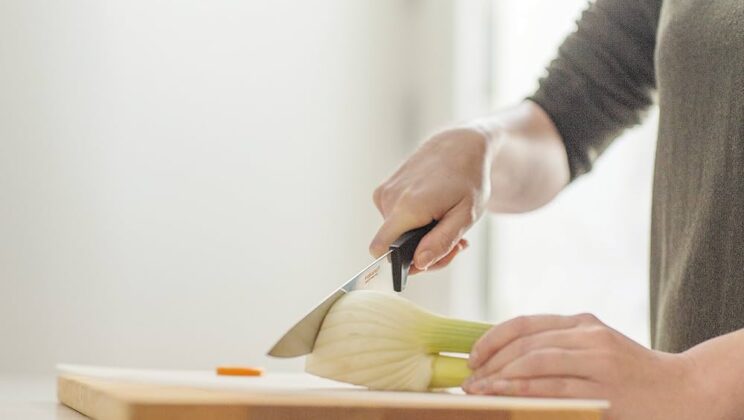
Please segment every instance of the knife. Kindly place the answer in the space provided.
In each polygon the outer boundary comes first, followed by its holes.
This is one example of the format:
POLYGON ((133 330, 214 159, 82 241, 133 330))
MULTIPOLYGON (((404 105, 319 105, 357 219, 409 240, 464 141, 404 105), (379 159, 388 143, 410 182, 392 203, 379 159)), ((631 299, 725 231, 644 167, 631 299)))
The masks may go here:
POLYGON ((312 352, 318 332, 326 315, 335 302, 347 293, 359 289, 369 289, 401 292, 406 286, 408 273, 416 248, 423 237, 436 225, 438 221, 433 221, 427 225, 406 232, 390 245, 389 250, 334 291, 283 335, 267 354, 271 356, 285 358, 301 356, 312 352))

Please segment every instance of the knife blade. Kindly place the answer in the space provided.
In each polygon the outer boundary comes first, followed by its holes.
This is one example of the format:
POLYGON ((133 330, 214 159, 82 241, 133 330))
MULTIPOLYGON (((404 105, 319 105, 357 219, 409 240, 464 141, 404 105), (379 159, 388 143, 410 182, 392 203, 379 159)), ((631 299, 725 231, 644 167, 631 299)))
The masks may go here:
POLYGON ((402 235, 390 246, 389 250, 335 290, 317 305, 278 340, 276 344, 269 350, 268 355, 281 358, 298 357, 312 352, 318 332, 326 315, 335 302, 347 293, 359 289, 391 291, 401 292, 406 286, 408 272, 416 248, 421 239, 436 225, 437 221, 433 221, 427 225, 407 232, 402 235))

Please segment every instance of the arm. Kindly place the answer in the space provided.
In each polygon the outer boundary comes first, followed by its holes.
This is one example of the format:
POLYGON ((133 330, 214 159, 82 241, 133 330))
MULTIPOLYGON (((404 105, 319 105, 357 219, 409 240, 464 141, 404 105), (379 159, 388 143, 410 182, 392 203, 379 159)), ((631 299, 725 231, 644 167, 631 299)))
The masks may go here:
POLYGON ((424 225, 435 219, 441 222, 421 242, 413 259, 417 269, 435 268, 445 265, 465 246, 462 236, 487 208, 497 212, 518 212, 532 210, 548 202, 572 179, 590 170, 592 163, 625 128, 638 122, 644 109, 651 105, 655 79, 653 59, 660 0, 597 0, 583 14, 576 31, 565 40, 531 101, 469 125, 441 132, 422 145, 398 170, 375 191, 373 199, 385 220, 370 245, 371 254, 380 256, 392 241, 407 230, 424 225))
POLYGON ((516 213, 534 210, 549 202, 568 184, 570 175, 566 151, 561 136, 547 113, 538 105, 531 101, 526 101, 493 117, 477 120, 472 124, 485 132, 488 138, 495 142, 490 171, 491 193, 487 208, 491 211, 498 213, 516 213))

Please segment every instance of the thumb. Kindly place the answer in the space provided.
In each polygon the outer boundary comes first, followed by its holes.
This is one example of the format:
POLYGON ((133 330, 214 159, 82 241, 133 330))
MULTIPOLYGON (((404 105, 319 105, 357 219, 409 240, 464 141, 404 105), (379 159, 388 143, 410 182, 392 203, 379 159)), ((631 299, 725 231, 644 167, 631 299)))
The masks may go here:
POLYGON ((461 202, 450 210, 428 234, 423 237, 417 248, 414 258, 414 265, 420 270, 425 270, 450 253, 467 230, 475 222, 475 216, 468 205, 461 202))

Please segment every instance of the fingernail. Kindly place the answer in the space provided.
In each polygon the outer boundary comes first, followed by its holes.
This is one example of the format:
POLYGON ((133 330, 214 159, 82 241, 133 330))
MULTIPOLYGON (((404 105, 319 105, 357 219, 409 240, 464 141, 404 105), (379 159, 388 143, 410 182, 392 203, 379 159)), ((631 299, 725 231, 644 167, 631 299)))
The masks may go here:
POLYGON ((474 350, 473 351, 472 350, 468 359, 468 366, 472 369, 476 367, 476 363, 475 363, 478 357, 478 352, 474 350))
POLYGON ((377 242, 378 241, 372 241, 374 242, 370 243, 369 248, 368 248, 371 255, 376 258, 378 255, 382 255, 378 252, 380 247, 379 246, 377 242))
POLYGON ((433 258, 433 253, 427 250, 421 252, 416 260, 415 264, 418 269, 422 270, 426 270, 432 263, 433 258))
POLYGON ((510 384, 508 380, 496 380, 491 382, 491 391, 494 392, 498 393, 502 393, 506 392, 509 388, 510 384))
POLYGON ((488 381, 482 380, 478 380, 474 382, 468 387, 467 391, 473 393, 482 393, 486 391, 486 382, 488 381))

